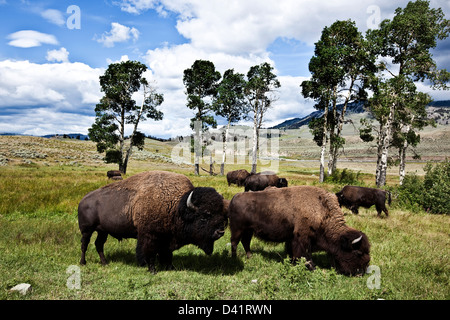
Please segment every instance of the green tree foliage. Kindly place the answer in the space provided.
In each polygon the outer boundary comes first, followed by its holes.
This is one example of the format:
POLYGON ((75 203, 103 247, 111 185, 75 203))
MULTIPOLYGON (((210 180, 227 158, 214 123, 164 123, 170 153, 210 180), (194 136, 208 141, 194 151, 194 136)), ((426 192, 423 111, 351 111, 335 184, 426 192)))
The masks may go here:
POLYGON ((310 121, 309 127, 314 136, 314 141, 321 147, 320 174, 320 182, 324 182, 325 152, 328 142, 330 142, 328 172, 330 176, 336 168, 338 151, 346 141, 342 137, 342 130, 345 119, 345 115, 348 104, 366 98, 366 87, 376 70, 375 63, 375 57, 368 48, 368 44, 353 22, 347 19, 346 21, 337 21, 330 26, 324 28, 320 39, 315 45, 314 56, 310 59, 309 68, 312 75, 311 80, 304 81, 301 85, 303 97, 316 100, 315 108, 324 112, 321 120, 310 121), (338 103, 342 103, 342 109, 338 109, 338 103))
POLYGON ((145 135, 137 130, 139 122, 148 119, 161 120, 164 114, 156 108, 163 103, 163 95, 156 92, 142 75, 148 69, 145 65, 137 61, 125 61, 123 62, 110 64, 104 75, 100 77, 100 81, 101 91, 105 93, 95 108, 96 116, 95 122, 89 130, 89 136, 91 140, 97 143, 97 151, 101 153, 105 152, 105 162, 110 163, 117 163, 121 172, 125 174, 126 172, 128 161, 134 146, 140 149, 144 147, 145 135), (132 98, 132 94, 142 89, 143 87, 144 95, 142 104, 139 107, 132 98), (129 147, 125 150, 125 131, 126 125, 130 125, 132 128, 129 147))
POLYGON ((379 76, 372 83, 375 94, 371 101, 370 108, 379 124, 377 136, 378 146, 378 158, 376 180, 377 186, 383 186, 386 182, 386 176, 388 153, 389 146, 393 144, 394 137, 396 137, 395 145, 400 146, 400 169, 400 176, 404 175, 404 155, 410 142, 407 137, 418 136, 415 132, 410 134, 411 130, 420 129, 427 123, 422 120, 426 104, 430 102, 430 97, 422 93, 418 93, 414 82, 429 80, 434 88, 449 89, 450 74, 446 69, 438 70, 435 62, 432 57, 431 49, 435 48, 438 40, 442 40, 448 37, 450 32, 450 21, 444 18, 445 16, 441 8, 437 9, 430 8, 428 1, 418 0, 409 2, 405 8, 397 8, 393 20, 387 19, 381 22, 379 29, 367 31, 367 38, 370 42, 372 52, 382 58, 388 58, 392 61, 392 65, 381 59, 379 76), (402 131, 407 134, 398 133, 402 131))

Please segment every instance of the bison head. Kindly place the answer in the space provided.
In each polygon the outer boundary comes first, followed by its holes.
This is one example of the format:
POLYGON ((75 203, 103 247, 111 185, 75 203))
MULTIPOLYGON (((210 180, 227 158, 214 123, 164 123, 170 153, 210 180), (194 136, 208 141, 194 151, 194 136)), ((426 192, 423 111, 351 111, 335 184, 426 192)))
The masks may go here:
POLYGON ((334 257, 334 264, 337 271, 346 275, 357 275, 365 273, 367 267, 370 261, 370 257, 369 253, 370 249, 370 244, 366 235, 359 231, 351 229, 340 237, 340 249, 334 257))
POLYGON ((178 208, 182 221, 183 239, 188 243, 196 245, 203 250, 206 254, 211 255, 214 247, 214 242, 223 236, 227 222, 227 213, 229 201, 224 199, 214 188, 204 187, 197 187, 185 194, 181 200, 178 208))

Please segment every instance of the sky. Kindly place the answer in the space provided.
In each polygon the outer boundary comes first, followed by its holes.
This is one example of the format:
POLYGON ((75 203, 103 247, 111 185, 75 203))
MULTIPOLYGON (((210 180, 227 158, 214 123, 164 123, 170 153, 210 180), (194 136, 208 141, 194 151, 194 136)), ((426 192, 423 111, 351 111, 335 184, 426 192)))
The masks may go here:
MULTIPOLYGON (((57 0, 0 0, 0 132, 40 135, 59 133, 87 133, 95 118, 94 108, 101 98, 99 79, 110 63, 131 60, 141 61, 148 67, 145 77, 165 96, 160 109, 165 114, 162 121, 147 120, 139 125, 139 129, 147 135, 168 138, 192 133, 189 124, 194 112, 186 107, 185 88, 182 81, 183 71, 191 66, 198 59, 210 60, 222 74, 227 68, 246 74, 250 67, 269 61, 280 81, 279 98, 265 116, 265 126, 269 127, 291 118, 305 116, 314 110, 314 102, 303 98, 300 89, 301 82, 310 78, 308 63, 314 52, 314 43, 319 40, 323 28, 338 20, 354 20, 361 33, 376 27, 381 20, 393 18, 396 7, 405 7, 408 1, 376 0, 198 0, 97 0, 93 1, 57 0)), ((438 43, 433 55, 438 67, 450 70, 450 38, 438 43)), ((450 91, 434 91, 427 84, 418 83, 419 90, 429 93, 434 100, 450 100, 450 91)), ((448 19, 450 15, 450 0, 430 0, 431 7, 442 8, 448 19)), ((142 99, 142 93, 133 96, 138 104, 142 99)))

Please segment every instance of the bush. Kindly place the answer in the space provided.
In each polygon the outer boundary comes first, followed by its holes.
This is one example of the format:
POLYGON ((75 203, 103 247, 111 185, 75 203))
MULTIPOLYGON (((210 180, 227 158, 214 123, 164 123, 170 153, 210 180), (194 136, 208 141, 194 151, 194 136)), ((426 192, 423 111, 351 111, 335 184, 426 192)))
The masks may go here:
POLYGON ((397 194, 397 198, 396 202, 398 206, 409 210, 413 212, 418 212, 422 210, 422 200, 424 191, 423 188, 423 180, 415 174, 407 174, 404 178, 402 185, 397 188, 397 191, 393 190, 390 190, 392 193, 397 194))
POLYGON ((423 180, 414 174, 410 174, 406 175, 402 185, 397 188, 398 196, 397 201, 399 205, 413 211, 417 211, 421 208, 430 213, 443 214, 450 214, 450 160, 446 160, 433 166, 432 163, 427 163, 424 169, 426 173, 425 177, 423 180))
POLYGON ((345 168, 342 170, 337 169, 330 175, 325 174, 325 182, 332 182, 340 184, 355 185, 360 185, 362 184, 362 180, 360 171, 356 172, 345 168))
POLYGON ((423 202, 423 206, 425 210, 433 213, 441 213, 450 214, 450 162, 447 158, 445 161, 434 166, 428 162, 424 169, 426 173, 425 178, 423 183, 424 187, 423 202))

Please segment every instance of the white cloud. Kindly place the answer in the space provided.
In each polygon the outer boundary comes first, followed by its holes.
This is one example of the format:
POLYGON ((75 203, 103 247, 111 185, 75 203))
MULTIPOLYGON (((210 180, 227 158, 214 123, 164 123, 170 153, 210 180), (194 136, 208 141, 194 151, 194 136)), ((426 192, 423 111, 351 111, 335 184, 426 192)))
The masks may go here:
POLYGON ((55 61, 56 62, 69 62, 68 55, 69 57, 69 53, 66 48, 63 47, 58 50, 49 50, 47 51, 47 55, 46 57, 47 61, 51 62, 55 61))
POLYGON ((0 114, 5 113, 7 109, 9 113, 14 113, 14 110, 19 110, 24 106, 32 109, 44 106, 50 110, 63 112, 93 114, 94 105, 101 99, 101 94, 99 84, 99 77, 104 71, 100 69, 94 69, 83 63, 38 64, 25 61, 5 60, 0 62, 0 89, 0 114))
POLYGON ((61 26, 63 26, 66 22, 63 15, 59 10, 51 9, 47 9, 41 13, 41 16, 51 23, 61 26))
POLYGON ((118 60, 113 60, 109 58, 106 59, 108 65, 112 63, 118 63, 126 61, 129 61, 129 59, 128 55, 122 55, 120 59, 118 60))
POLYGON ((27 48, 40 46, 44 44, 58 45, 58 41, 54 35, 43 33, 37 31, 31 30, 23 30, 10 34, 7 38, 12 40, 8 44, 12 46, 23 48, 27 48))
POLYGON ((13 132, 37 135, 74 132, 87 133, 87 129, 94 123, 94 109, 102 95, 99 84, 99 76, 103 74, 104 70, 92 68, 84 63, 55 63, 38 64, 25 61, 4 60, 0 62, 0 120, 0 132, 13 132))
POLYGON ((115 43, 120 42, 125 42, 131 39, 135 42, 139 37, 139 32, 136 28, 132 27, 132 28, 122 25, 116 22, 111 23, 111 28, 110 32, 103 33, 100 39, 97 39, 97 42, 102 43, 106 47, 114 47, 115 43))

